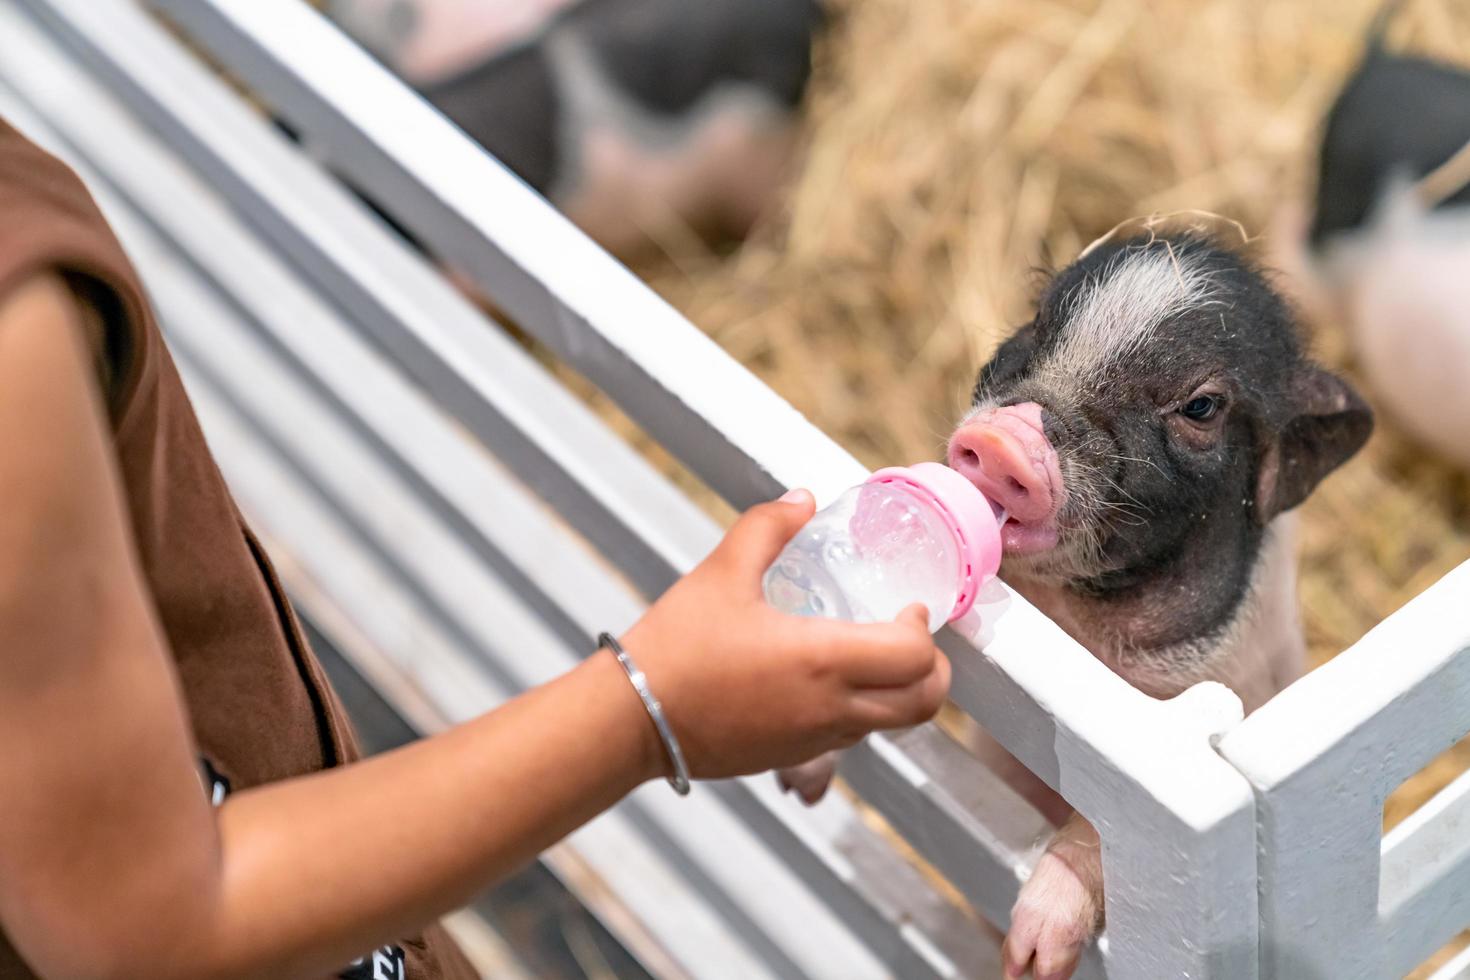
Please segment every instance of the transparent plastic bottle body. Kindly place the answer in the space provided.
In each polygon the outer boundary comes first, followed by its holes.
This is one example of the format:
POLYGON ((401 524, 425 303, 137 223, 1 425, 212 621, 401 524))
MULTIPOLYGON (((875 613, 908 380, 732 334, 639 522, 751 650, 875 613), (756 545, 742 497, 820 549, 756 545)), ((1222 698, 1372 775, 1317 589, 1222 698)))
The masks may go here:
POLYGON ((785 548, 763 578, 766 600, 774 607, 789 614, 865 622, 891 621, 906 607, 918 601, 928 609, 930 632, 937 631, 949 618, 961 590, 960 555, 954 536, 938 513, 920 497, 900 485, 867 483, 849 490, 810 520, 785 548))

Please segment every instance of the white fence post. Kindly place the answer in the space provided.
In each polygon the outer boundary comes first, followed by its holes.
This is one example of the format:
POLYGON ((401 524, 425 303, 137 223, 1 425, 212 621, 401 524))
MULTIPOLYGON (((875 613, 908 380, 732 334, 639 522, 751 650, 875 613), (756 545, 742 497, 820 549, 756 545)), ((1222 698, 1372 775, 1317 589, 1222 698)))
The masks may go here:
POLYGON ((1019 596, 1008 596, 1004 607, 956 623, 960 635, 984 649, 981 657, 965 644, 944 642, 955 669, 951 696, 1016 756, 1093 822, 1102 837, 1108 923, 1103 958, 1109 977, 1189 977, 1248 978, 1256 976, 1256 928, 1254 803, 1248 783, 1211 749, 1211 739, 1241 720, 1241 700, 1220 684, 1201 684, 1168 702, 1147 698, 1105 667, 1019 596))
POLYGON ((1402 975, 1470 922, 1470 823, 1466 816, 1470 780, 1459 779, 1387 837, 1381 834, 1384 800, 1395 787, 1470 731, 1470 566, 1467 562, 1382 623, 1355 645, 1278 695, 1220 741, 1219 752, 1249 779, 1257 795, 1262 976, 1284 980, 1378 980, 1402 975))

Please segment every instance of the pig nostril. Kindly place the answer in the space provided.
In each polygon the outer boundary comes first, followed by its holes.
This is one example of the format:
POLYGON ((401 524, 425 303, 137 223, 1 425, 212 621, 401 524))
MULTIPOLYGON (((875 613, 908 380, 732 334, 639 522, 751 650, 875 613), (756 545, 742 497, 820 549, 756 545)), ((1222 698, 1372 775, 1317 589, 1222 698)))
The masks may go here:
POLYGON ((972 466, 979 465, 979 458, 977 453, 971 449, 965 448, 960 450, 958 457, 959 462, 968 466, 972 466))
POLYGON ((1011 491, 1024 498, 1029 496, 1029 489, 1019 481, 1013 477, 1006 477, 1007 486, 1011 491))

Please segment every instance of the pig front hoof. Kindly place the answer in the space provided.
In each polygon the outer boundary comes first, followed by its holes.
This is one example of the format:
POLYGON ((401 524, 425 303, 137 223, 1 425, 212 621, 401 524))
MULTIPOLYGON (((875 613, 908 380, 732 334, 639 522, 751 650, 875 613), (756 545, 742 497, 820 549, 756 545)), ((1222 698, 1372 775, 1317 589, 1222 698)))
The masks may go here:
POLYGON ((835 773, 837 762, 837 753, 827 753, 815 759, 797 766, 782 769, 777 772, 777 780, 783 791, 795 791, 800 799, 808 806, 813 806, 824 796, 835 773))
POLYGON ((1010 930, 1002 947, 1006 980, 1023 977, 1032 966, 1036 980, 1069 980, 1076 968, 1084 945, 1100 929, 1099 902, 1093 892, 1063 859, 1050 852, 1041 857, 1031 877, 1022 888, 1012 912, 1010 930))

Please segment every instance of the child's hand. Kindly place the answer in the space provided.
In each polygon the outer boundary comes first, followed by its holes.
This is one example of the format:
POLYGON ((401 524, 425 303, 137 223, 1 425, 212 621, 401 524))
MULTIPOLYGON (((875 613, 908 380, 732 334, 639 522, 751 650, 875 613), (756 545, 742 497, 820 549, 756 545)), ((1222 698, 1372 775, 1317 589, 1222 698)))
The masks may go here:
POLYGON ((707 560, 673 586, 622 639, 626 649, 646 674, 681 743, 693 775, 710 779, 742 775, 802 762, 830 750, 850 746, 873 730, 908 727, 928 720, 937 712, 948 692, 951 668, 928 634, 925 609, 918 604, 903 611, 894 623, 861 625, 781 614, 765 603, 761 585, 762 574, 815 509, 810 494, 800 491, 746 512, 707 560))

